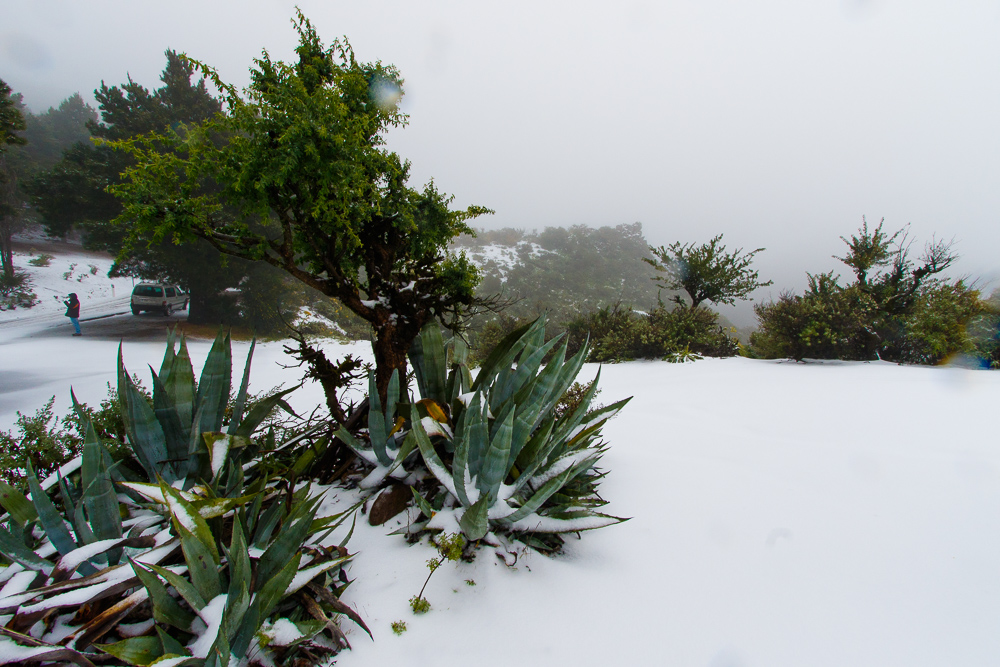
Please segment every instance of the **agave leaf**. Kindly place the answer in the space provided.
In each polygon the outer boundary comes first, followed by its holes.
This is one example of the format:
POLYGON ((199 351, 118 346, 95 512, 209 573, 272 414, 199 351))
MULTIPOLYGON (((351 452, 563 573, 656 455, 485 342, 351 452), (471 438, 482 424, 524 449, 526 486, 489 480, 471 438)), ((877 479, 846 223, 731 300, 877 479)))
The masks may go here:
POLYGON ((577 532, 605 527, 629 520, 628 518, 617 517, 601 513, 589 513, 585 516, 568 519, 562 519, 546 516, 530 515, 522 519, 516 524, 512 524, 513 529, 519 531, 542 533, 560 533, 577 532))
POLYGON ((230 336, 226 334, 220 328, 205 363, 198 385, 196 404, 202 411, 200 426, 201 432, 221 430, 222 422, 229 396, 231 385, 232 361, 230 336))
POLYGON ((299 570, 294 577, 284 592, 284 596, 292 595, 297 592, 318 576, 329 571, 341 566, 346 562, 350 560, 350 557, 342 557, 299 570))
POLYGON ((213 479, 217 478, 228 458, 231 449, 248 446, 249 442, 247 438, 220 432, 202 432, 202 438, 208 452, 210 468, 213 479))
POLYGON ((231 638, 235 637, 243 622, 250 605, 250 595, 248 591, 247 585, 241 583, 237 591, 229 593, 227 603, 223 615, 222 623, 220 629, 220 636, 231 638))
MULTIPOLYGON (((206 603, 204 596, 200 593, 198 587, 194 584, 178 574, 172 571, 155 564, 149 564, 145 565, 152 570, 174 588, 195 611, 199 611, 203 609, 206 603)), ((182 536, 182 550, 184 539, 182 536)))
POLYGON ((459 524, 465 537, 471 541, 475 541, 484 538, 488 531, 488 514, 490 503, 490 498, 486 495, 482 495, 476 502, 464 512, 459 522, 459 524))
POLYGON ((252 404, 236 430, 236 435, 246 437, 251 436, 265 419, 269 416, 276 406, 280 406, 291 414, 296 415, 282 398, 303 385, 299 384, 266 397, 252 404))
POLYGON ((163 377, 161 369, 161 380, 174 407, 186 435, 190 430, 193 419, 195 396, 195 382, 194 373, 185 338, 181 336, 179 352, 171 363, 168 376, 163 377))
POLYGON ((153 409, 127 376, 124 380, 124 403, 126 428, 134 452, 151 479, 161 476, 170 483, 177 479, 173 466, 166 462, 169 457, 166 446, 166 439, 163 429, 157 420, 153 409))
POLYGON ((507 335, 493 350, 481 366, 476 378, 471 388, 472 391, 489 386, 498 371, 503 368, 509 368, 514 358, 524 346, 523 337, 531 328, 539 326, 540 318, 521 327, 507 335))
POLYGON ((28 522, 33 521, 38 518, 37 511, 28 499, 18 490, 0 479, 0 503, 18 525, 22 526, 28 522))
POLYGON ((10 560, 18 563, 26 568, 48 574, 53 568, 52 563, 42 558, 29 548, 14 535, 0 526, 0 553, 10 560))
POLYGON ((257 522, 254 533, 253 546, 259 548, 264 548, 270 540, 271 535, 279 519, 284 508, 282 503, 278 502, 272 502, 272 504, 266 509, 257 522))
POLYGON ((463 412, 455 431, 455 436, 453 440, 455 448, 452 464, 452 478, 458 500, 463 507, 467 507, 471 504, 466 487, 466 479, 469 472, 468 464, 469 450, 469 428, 470 416, 473 411, 468 409, 463 412))
MULTIPOLYGON (((84 488, 83 503, 86 508, 93 534, 98 540, 115 539, 122 537, 122 524, 119 505, 110 474, 106 466, 105 447, 99 442, 92 423, 87 421, 87 438, 83 447, 84 468, 89 467, 91 479, 84 488)), ((117 549, 107 552, 109 565, 117 564, 121 556, 121 551, 117 549)), ((86 483, 87 474, 82 472, 81 477, 86 483)))
POLYGON ((159 374, 165 383, 169 376, 175 358, 176 326, 168 329, 166 345, 164 356, 162 361, 159 374))
POLYGON ((467 410, 469 414, 469 422, 468 431, 469 445, 468 466, 472 475, 476 477, 481 469, 489 443, 489 436, 488 421, 485 415, 485 410, 482 404, 482 391, 477 391, 467 410))
MULTIPOLYGON (((548 342, 540 345, 527 344, 511 380, 511 391, 516 394, 527 383, 534 378, 544 358, 564 335, 560 334, 548 342)), ((543 335, 545 331, 538 329, 539 334, 543 335)))
POLYGON ((258 591, 261 584, 271 579, 289 560, 301 547, 309 533, 318 503, 310 500, 301 507, 305 510, 295 521, 295 511, 278 534, 277 538, 270 544, 258 562, 255 576, 258 591))
POLYGON ((299 569, 302 554, 296 551, 288 560, 282 563, 283 567, 278 570, 269 578, 265 580, 256 597, 260 604, 259 609, 259 617, 262 621, 268 616, 280 600, 284 597, 285 593, 299 569))
POLYGON ((183 478, 183 473, 177 470, 182 463, 186 462, 188 440, 190 433, 190 426, 185 429, 177 410, 162 381, 150 367, 152 375, 153 391, 153 408, 156 419, 163 431, 169 466, 175 470, 175 475, 183 478))
POLYGON ((218 568, 219 562, 218 555, 214 553, 214 542, 210 544, 212 548, 181 525, 178 529, 183 553, 193 585, 203 600, 212 600, 221 593, 221 583, 218 568))
POLYGON ((529 500, 511 514, 501 519, 506 523, 514 523, 538 510, 546 500, 563 487, 572 476, 574 469, 570 468, 562 473, 550 479, 537 491, 532 496, 529 500))
POLYGON ((454 487, 451 474, 444 465, 429 439, 420 421, 416 406, 414 403, 411 407, 411 432, 415 438, 425 464, 427 468, 452 495, 457 497, 457 493, 454 487))
POLYGON ((411 491, 417 506, 428 519, 434 516, 435 512, 430 504, 413 486, 409 487, 411 491))
POLYGON ((399 395, 399 373, 398 369, 393 369, 387 389, 387 393, 385 415, 385 425, 384 429, 387 439, 391 436, 395 429, 395 417, 399 395))
POLYGON ((510 453, 510 446, 513 424, 514 411, 510 410, 491 441, 477 478, 477 486, 484 495, 489 496, 491 502, 496 499, 500 485, 506 477, 509 471, 507 464, 510 453))
POLYGON ((229 575, 230 583, 228 592, 230 599, 235 599, 240 589, 249 590, 251 583, 251 564, 248 554, 243 525, 237 516, 234 521, 233 530, 230 547, 227 553, 227 558, 229 565, 229 575))
POLYGON ((240 424, 248 392, 248 388, 252 357, 255 347, 256 339, 254 336, 247 357, 241 382, 234 405, 233 415, 227 431, 230 435, 236 435, 240 424))
POLYGON ((192 620, 196 617, 181 606, 167 591, 166 587, 155 574, 136 562, 130 559, 131 566, 146 589, 153 606, 153 616, 155 620, 165 623, 185 632, 190 632, 192 620))
POLYGON ((27 479, 31 495, 31 501, 38 515, 39 521, 44 529, 48 538, 60 554, 65 555, 77 547, 62 517, 53 503, 44 490, 40 486, 29 459, 26 463, 27 479))
POLYGON ((161 627, 157 625, 155 628, 165 654, 184 656, 190 655, 190 652, 178 641, 172 637, 161 627))
MULTIPOLYGON (((212 564, 216 566, 220 563, 220 557, 211 530, 203 517, 198 513, 193 504, 183 498, 180 492, 161 481, 160 487, 167 505, 173 517, 175 525, 188 533, 204 547, 211 557, 212 564)), ((203 596, 209 600, 219 593, 203 596)), ((185 556, 188 552, 188 548, 184 547, 185 556)), ((189 561, 189 569, 193 565, 189 561)), ((200 554, 200 552, 194 551, 192 553, 200 554)))
POLYGON ((392 461, 386 450, 386 416, 382 412, 381 402, 377 391, 374 371, 369 371, 369 398, 370 404, 368 415, 369 438, 372 450, 375 454, 380 465, 386 467, 390 465, 392 461))
POLYGON ((418 385, 422 398, 430 398, 441 404, 447 403, 448 399, 446 392, 447 368, 446 352, 441 333, 440 327, 436 321, 432 321, 423 327, 419 335, 423 357, 423 382, 418 381, 418 385))
POLYGON ((153 636, 140 636, 126 639, 113 644, 95 644, 97 648, 128 664, 143 667, 147 666, 157 658, 163 655, 163 650, 160 638, 153 636))
POLYGON ((515 492, 520 489, 523 485, 547 459, 539 454, 543 451, 547 451, 546 447, 552 433, 556 421, 554 413, 548 417, 536 431, 517 457, 516 464, 522 472, 515 484, 515 492))

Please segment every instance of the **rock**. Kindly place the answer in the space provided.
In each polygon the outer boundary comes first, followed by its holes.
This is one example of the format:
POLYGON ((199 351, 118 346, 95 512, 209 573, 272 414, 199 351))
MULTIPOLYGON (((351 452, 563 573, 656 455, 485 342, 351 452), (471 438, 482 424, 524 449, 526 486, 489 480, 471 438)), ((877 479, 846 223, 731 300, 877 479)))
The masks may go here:
POLYGON ((408 486, 395 483, 382 492, 371 505, 368 515, 370 525, 377 526, 383 524, 403 511, 409 504, 412 498, 412 494, 408 486))

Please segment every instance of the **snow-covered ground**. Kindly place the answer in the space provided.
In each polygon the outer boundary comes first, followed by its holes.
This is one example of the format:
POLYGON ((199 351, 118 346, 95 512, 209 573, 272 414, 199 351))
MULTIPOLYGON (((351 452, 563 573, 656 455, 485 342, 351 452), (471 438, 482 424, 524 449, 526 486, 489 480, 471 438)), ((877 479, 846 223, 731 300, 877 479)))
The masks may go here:
POLYGON ((14 263, 17 268, 28 273, 39 302, 30 309, 20 308, 0 312, 0 323, 37 318, 45 316, 54 321, 66 311, 64 303, 70 293, 76 293, 81 303, 81 318, 86 318, 98 311, 104 312, 109 308, 127 312, 133 282, 132 278, 108 278, 107 274, 113 263, 112 259, 81 250, 81 252, 53 254, 47 266, 32 266, 29 261, 40 256, 44 251, 29 252, 14 251, 14 263))
MULTIPOLYGON (((361 516, 349 547, 358 553, 349 573, 356 580, 344 596, 374 630, 375 642, 345 620, 354 649, 339 656, 339 665, 668 665, 718 667, 993 666, 1000 661, 1000 462, 993 411, 1000 402, 1000 374, 959 369, 904 367, 883 363, 806 363, 708 359, 684 365, 645 361, 603 367, 599 402, 636 397, 604 430, 610 449, 602 464, 610 471, 602 488, 611 512, 632 520, 570 539, 566 553, 554 559, 525 551, 511 568, 485 550, 473 564, 445 564, 433 577, 425 594, 433 609, 416 617, 406 603, 423 584, 432 548, 385 535, 396 525, 373 528, 361 516), (402 636, 393 635, 389 624, 402 619, 409 627, 402 636)), ((117 342, 40 335, 50 323, 0 328, 0 426, 9 429, 17 409, 31 413, 52 394, 64 413, 70 384, 84 401, 99 401, 114 373, 117 342)), ((259 345, 253 365, 252 390, 297 381, 299 371, 281 368, 281 345, 259 345)), ((162 342, 125 343, 128 368, 144 376, 162 357, 162 342)), ((318 386, 298 391, 292 404, 305 410, 322 400, 318 386)), ((331 345, 327 352, 371 355, 367 344, 331 345)), ((208 354, 208 341, 190 341, 196 369, 208 354)), ((248 346, 237 343, 233 352, 240 369, 248 346)), ((592 378, 597 366, 587 365, 580 377, 592 378)))

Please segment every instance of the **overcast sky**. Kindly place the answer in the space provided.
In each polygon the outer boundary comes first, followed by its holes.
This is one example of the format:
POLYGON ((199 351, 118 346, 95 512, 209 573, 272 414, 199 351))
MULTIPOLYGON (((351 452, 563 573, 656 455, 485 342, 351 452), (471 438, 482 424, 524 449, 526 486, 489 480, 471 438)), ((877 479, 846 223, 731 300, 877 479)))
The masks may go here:
MULTIPOLYGON (((603 226, 641 221, 649 242, 703 241, 720 232, 731 246, 766 247, 755 266, 776 284, 760 297, 805 286, 805 272, 847 269, 830 257, 844 248, 838 237, 858 229, 863 214, 894 229, 908 224, 919 245, 932 236, 954 238, 961 259, 954 275, 1000 277, 1000 2, 988 1, 788 0, 667 0, 659 2, 302 2, 298 3, 326 41, 346 34, 360 59, 395 63, 406 80, 403 107, 410 115, 410 125, 391 134, 390 146, 412 161, 414 186, 432 178, 461 205, 476 203, 496 209, 496 215, 478 222, 487 227, 603 226)), ((182 51, 216 66, 226 80, 245 86, 251 60, 265 48, 276 58, 291 59, 296 37, 290 23, 294 2, 258 0, 238 2, 3 0, 0 30, 0 75, 37 112, 78 91, 88 99, 102 79, 112 85, 131 78, 156 88, 166 47, 182 51)))

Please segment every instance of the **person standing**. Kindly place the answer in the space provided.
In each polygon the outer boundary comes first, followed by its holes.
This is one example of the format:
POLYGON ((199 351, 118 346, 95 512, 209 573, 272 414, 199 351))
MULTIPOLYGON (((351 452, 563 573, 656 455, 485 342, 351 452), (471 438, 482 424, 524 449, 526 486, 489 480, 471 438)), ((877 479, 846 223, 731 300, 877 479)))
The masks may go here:
POLYGON ((70 293, 67 300, 63 302, 67 307, 66 316, 69 317, 74 327, 75 331, 72 335, 75 336, 80 336, 82 335, 79 323, 80 307, 80 303, 76 293, 70 293))

